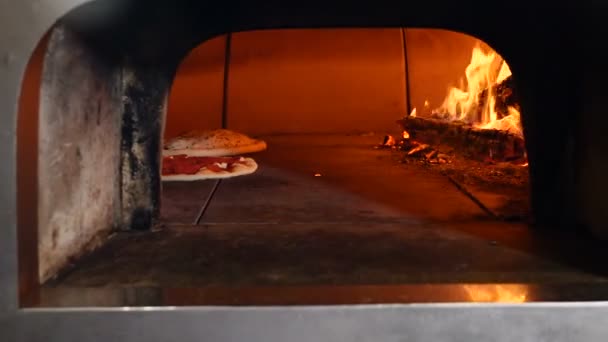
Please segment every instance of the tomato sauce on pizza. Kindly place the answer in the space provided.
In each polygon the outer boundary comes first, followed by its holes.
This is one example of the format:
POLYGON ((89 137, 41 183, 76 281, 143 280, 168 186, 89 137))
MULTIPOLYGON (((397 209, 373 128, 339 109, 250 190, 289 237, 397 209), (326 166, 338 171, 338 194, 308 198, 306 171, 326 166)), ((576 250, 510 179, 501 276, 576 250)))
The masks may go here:
POLYGON ((203 167, 213 172, 231 171, 237 163, 241 163, 244 158, 238 157, 201 157, 182 155, 175 155, 173 156, 167 156, 163 157, 162 170, 162 175, 174 175, 178 174, 191 175, 198 173, 203 167))

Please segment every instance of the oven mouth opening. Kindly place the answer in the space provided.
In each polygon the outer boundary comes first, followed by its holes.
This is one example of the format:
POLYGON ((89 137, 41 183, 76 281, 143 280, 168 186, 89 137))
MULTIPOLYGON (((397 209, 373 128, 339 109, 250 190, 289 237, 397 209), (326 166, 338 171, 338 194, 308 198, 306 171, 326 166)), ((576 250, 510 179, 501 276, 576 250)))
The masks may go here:
POLYGON ((520 114, 517 77, 498 53, 479 39, 452 31, 429 29, 345 29, 248 31, 219 36, 196 47, 183 62, 163 92, 167 74, 129 63, 117 72, 67 29, 59 27, 49 35, 35 60, 42 65, 39 108, 29 109, 39 117, 31 126, 39 127, 37 162, 37 230, 36 281, 43 281, 35 306, 292 305, 424 302, 521 302, 580 299, 582 294, 570 295, 572 289, 589 288, 587 296, 603 297, 604 271, 589 262, 600 251, 595 241, 572 232, 532 230, 528 162, 520 114), (229 129, 267 142, 267 150, 245 156, 255 159, 259 167, 253 174, 220 180, 212 179, 192 182, 162 181, 163 147, 186 130, 229 129), (58 74, 63 72, 83 83, 65 83, 58 74), (61 115, 75 120, 59 121, 61 115))

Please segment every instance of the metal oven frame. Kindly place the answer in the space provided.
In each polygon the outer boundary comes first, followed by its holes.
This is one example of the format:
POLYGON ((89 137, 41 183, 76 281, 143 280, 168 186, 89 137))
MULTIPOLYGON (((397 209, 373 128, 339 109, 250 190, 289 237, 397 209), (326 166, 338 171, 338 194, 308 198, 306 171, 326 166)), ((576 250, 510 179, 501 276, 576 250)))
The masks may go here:
MULTIPOLYGON (((3 162, 0 168, 0 341, 172 341, 264 341, 439 341, 443 340, 464 341, 604 341, 608 335, 608 302, 531 303, 514 305, 494 304, 437 304, 273 307, 163 307, 50 309, 20 308, 18 302, 18 287, 16 177, 16 125, 17 101, 24 72, 31 53, 42 35, 59 17, 88 0, 0 0, 0 158, 3 162)), ((304 3, 257 1, 261 8, 273 9, 266 19, 269 24, 261 25, 250 19, 257 13, 226 16, 226 22, 232 25, 241 24, 240 28, 279 27, 297 17, 295 9, 287 10, 290 4, 297 8, 304 3), (280 9, 286 9, 284 20, 271 20, 280 17, 280 9)), ((352 16, 352 26, 373 26, 370 17, 379 18, 386 1, 368 1, 359 9, 370 16, 352 16)), ((409 23, 406 16, 397 15, 386 20, 386 26, 409 23)), ((322 10, 329 4, 306 3, 311 8, 317 5, 319 16, 331 16, 322 10)), ((425 6, 426 10, 439 7, 446 1, 430 0, 425 6)), ((435 19, 441 20, 444 16, 437 14, 435 19)), ((423 19, 433 19, 428 15, 422 15, 423 19)), ((304 23, 299 26, 316 26, 304 23)))

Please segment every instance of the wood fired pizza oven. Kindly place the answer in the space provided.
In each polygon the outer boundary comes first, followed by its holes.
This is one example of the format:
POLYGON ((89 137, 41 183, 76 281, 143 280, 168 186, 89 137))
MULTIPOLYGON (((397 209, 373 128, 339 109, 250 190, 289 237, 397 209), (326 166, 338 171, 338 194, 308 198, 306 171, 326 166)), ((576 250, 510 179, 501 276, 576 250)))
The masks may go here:
MULTIPOLYGON (((18 136, 20 234, 22 283, 32 283, 39 276, 26 255, 38 246, 26 233, 41 222, 57 225, 96 226, 99 230, 82 235, 83 245, 94 245, 112 230, 149 230, 159 218, 161 183, 159 176, 161 140, 168 93, 180 62, 198 44, 225 32, 277 28, 317 28, 390 27, 435 28, 462 32, 479 38, 489 44, 509 62, 519 94, 531 181, 531 201, 535 226, 552 230, 567 229, 589 230, 597 238, 608 237, 607 208, 603 196, 608 188, 604 101, 604 52, 594 50, 604 41, 595 16, 580 5, 572 8, 538 8, 532 4, 506 3, 497 12, 480 4, 435 1, 418 3, 378 1, 358 3, 330 4, 313 1, 288 5, 271 1, 244 2, 134 1, 91 1, 67 13, 44 36, 39 47, 44 53, 44 69, 40 80, 26 78, 24 82, 40 82, 40 118, 20 116, 18 136), (36 215, 31 215, 34 203, 52 203, 36 215), (30 180, 38 177, 40 192, 30 180)), ((51 233, 48 244, 57 243, 51 233)))

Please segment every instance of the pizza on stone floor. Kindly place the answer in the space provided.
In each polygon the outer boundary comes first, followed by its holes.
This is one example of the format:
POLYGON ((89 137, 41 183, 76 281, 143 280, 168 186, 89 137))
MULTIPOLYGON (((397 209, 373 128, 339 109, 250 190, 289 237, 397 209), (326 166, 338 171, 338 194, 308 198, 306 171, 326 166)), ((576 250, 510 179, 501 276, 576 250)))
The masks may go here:
POLYGON ((251 174, 257 170, 258 166, 253 158, 241 156, 245 154, 264 151, 268 147, 265 141, 252 138, 242 133, 224 129, 216 129, 214 130, 196 130, 185 132, 167 141, 163 147, 163 161, 161 177, 163 181, 192 181, 208 179, 217 179, 228 178, 251 174))

